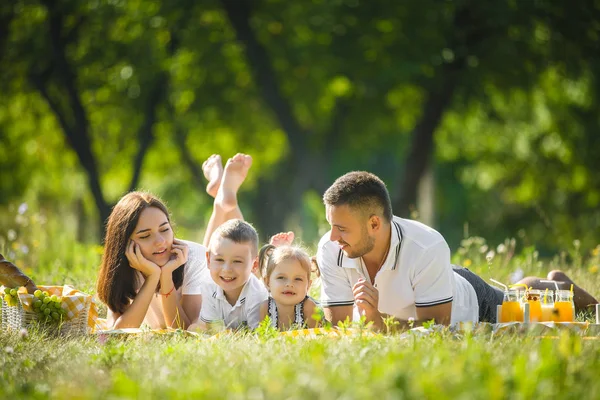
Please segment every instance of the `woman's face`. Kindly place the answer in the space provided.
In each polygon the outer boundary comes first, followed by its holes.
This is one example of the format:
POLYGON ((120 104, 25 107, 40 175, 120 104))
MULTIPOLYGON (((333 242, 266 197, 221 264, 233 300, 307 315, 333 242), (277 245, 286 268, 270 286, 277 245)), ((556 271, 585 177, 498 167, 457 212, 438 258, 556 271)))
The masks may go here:
POLYGON ((168 218, 161 210, 155 207, 148 207, 142 211, 137 224, 130 238, 132 240, 139 245, 143 256, 150 261, 161 267, 167 263, 172 255, 171 250, 174 237, 168 218))

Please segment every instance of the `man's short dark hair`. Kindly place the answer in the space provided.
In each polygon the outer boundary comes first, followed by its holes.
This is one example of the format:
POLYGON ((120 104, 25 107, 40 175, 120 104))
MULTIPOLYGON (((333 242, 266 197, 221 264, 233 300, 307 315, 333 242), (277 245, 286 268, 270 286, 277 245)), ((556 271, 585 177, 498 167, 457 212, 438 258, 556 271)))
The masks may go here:
POLYGON ((359 209, 368 215, 376 214, 382 212, 385 219, 390 222, 393 216, 389 193, 384 182, 374 174, 363 171, 352 171, 338 178, 325 193, 323 197, 325 205, 334 206, 348 205, 350 207, 359 209))
POLYGON ((228 239, 236 243, 246 243, 250 244, 252 256, 255 256, 258 251, 258 235, 253 226, 242 220, 234 219, 232 220, 228 220, 217 228, 212 235, 211 241, 219 237, 228 239))

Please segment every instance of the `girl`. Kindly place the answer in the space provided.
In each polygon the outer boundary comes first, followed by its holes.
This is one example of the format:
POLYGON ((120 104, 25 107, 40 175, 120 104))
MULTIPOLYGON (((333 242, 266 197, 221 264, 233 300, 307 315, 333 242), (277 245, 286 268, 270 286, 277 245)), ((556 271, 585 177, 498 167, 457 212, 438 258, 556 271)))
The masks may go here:
POLYGON ((311 284, 311 261, 306 252, 297 247, 288 246, 276 247, 270 244, 263 246, 259 253, 259 267, 265 284, 270 293, 269 299, 262 304, 260 310, 260 321, 264 320, 267 315, 270 319, 272 326, 282 330, 305 327, 314 328, 318 325, 312 317, 316 307, 315 302, 307 295, 311 284))
POLYGON ((97 285, 98 296, 108 307, 107 322, 109 327, 114 329, 138 327, 144 322, 154 329, 170 327, 186 327, 196 320, 201 306, 200 283, 202 271, 206 268, 205 248, 199 244, 178 240, 174 236, 167 208, 155 195, 141 192, 131 192, 120 199, 113 209, 108 220, 105 239, 105 248, 97 285))

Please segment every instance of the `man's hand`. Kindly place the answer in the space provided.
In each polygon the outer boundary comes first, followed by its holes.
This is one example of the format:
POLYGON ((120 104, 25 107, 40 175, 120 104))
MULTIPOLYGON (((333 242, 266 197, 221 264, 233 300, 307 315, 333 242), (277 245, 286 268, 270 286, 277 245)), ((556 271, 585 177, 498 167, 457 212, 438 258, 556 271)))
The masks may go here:
POLYGON ((353 292, 355 303, 359 310, 361 316, 364 315, 369 323, 372 321, 377 328, 381 328, 382 322, 382 316, 378 309, 379 294, 377 289, 369 282, 361 278, 353 287, 353 292))

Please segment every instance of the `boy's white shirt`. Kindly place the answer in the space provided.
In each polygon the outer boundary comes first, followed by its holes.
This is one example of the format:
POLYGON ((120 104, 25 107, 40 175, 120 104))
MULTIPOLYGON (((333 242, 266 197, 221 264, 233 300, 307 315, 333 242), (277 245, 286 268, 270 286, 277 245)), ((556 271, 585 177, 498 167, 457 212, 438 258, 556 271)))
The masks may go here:
POLYGON ((223 322, 226 328, 235 329, 245 324, 250 328, 255 329, 260 322, 260 306, 268 297, 268 292, 263 283, 252 273, 249 279, 242 290, 236 304, 232 306, 227 300, 222 288, 215 283, 210 276, 208 270, 203 274, 202 285, 202 291, 203 295, 202 306, 199 319, 206 323, 223 322))
MULTIPOLYGON (((416 221, 394 217, 391 229, 391 243, 387 258, 375 277, 374 284, 379 292, 379 311, 403 320, 416 317, 417 306, 425 307, 442 304, 452 301, 452 309, 451 324, 461 321, 478 321, 479 308, 476 294, 471 284, 459 275, 453 272, 450 261, 450 250, 442 235, 430 227, 416 221)), ((321 274, 321 306, 328 307, 354 305, 352 288, 362 276, 369 279, 361 258, 350 259, 344 255, 337 243, 329 241, 329 232, 322 237, 318 247, 317 260, 321 274)), ((354 307, 353 320, 359 319, 358 308, 354 307)))
MULTIPOLYGON (((189 246, 188 259, 184 268, 184 277, 182 285, 174 293, 177 297, 178 301, 181 302, 183 295, 201 295, 201 289, 202 277, 207 269, 206 248, 202 245, 194 242, 182 240, 189 246)), ((167 328, 162 309, 162 303, 159 295, 155 294, 152 298, 151 302, 143 322, 153 329, 162 329, 167 328)), ((143 275, 139 271, 137 275, 138 283, 137 288, 141 287, 144 281, 143 275)), ((198 315, 188 316, 194 321, 198 315)))

